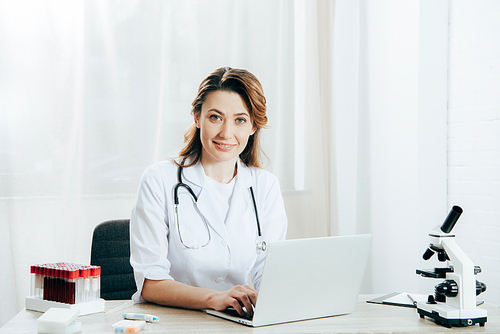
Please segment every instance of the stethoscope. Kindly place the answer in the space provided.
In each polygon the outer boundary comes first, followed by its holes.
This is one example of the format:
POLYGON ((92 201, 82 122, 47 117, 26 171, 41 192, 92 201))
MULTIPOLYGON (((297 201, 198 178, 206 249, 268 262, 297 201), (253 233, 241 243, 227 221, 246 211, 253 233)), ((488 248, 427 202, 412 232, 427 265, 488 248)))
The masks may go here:
MULTIPOLYGON (((211 233, 209 228, 208 223, 205 217, 198 208, 197 203, 198 198, 190 187, 190 186, 182 182, 182 170, 183 166, 182 165, 178 167, 177 176, 178 182, 174 189, 174 208, 176 224, 179 237, 181 243, 185 248, 192 249, 198 249, 207 246, 211 241, 211 233), (181 187, 185 188, 189 193, 194 201, 195 207, 201 217, 208 235, 208 239, 206 243, 202 245, 194 245, 190 246, 185 244, 182 238, 180 229, 178 209, 179 203, 178 191, 181 187)), ((262 251, 266 251, 267 247, 266 243, 263 239, 261 232, 260 224, 258 212, 254 194, 252 187, 249 187, 252 199, 255 212, 258 234, 258 236, 255 241, 256 245, 256 253, 258 254, 262 251)))

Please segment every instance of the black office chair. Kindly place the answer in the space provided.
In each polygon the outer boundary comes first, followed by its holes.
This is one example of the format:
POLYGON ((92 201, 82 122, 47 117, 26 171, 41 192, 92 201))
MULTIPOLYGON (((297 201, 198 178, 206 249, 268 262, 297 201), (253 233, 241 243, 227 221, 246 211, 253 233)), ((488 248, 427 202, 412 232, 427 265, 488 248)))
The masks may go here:
POLYGON ((104 222, 95 227, 93 234, 91 253, 91 265, 96 265, 101 267, 101 298, 108 300, 129 299, 136 291, 133 269, 130 264, 130 234, 129 229, 130 219, 112 220, 104 222))

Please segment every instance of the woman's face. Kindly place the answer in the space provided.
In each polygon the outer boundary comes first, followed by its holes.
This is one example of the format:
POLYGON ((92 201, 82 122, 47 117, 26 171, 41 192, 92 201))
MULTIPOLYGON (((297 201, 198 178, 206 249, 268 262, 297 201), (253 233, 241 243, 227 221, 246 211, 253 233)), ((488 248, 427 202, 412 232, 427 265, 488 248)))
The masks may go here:
POLYGON ((244 101, 239 94, 228 91, 219 90, 208 93, 202 106, 201 113, 195 116, 195 121, 196 125, 200 130, 200 135, 203 149, 202 158, 203 163, 235 162, 246 146, 249 138, 255 131, 253 127, 251 118, 244 101))

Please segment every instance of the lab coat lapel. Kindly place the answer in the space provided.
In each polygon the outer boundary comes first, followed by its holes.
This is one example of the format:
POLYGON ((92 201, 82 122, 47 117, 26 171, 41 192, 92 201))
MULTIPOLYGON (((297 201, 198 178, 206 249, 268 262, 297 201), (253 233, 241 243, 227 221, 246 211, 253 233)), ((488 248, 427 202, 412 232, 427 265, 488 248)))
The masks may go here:
POLYGON ((248 167, 244 166, 242 162, 238 159, 238 166, 237 177, 235 187, 228 214, 227 220, 228 224, 238 223, 241 222, 244 217, 248 215, 249 210, 252 209, 251 205, 251 197, 249 187, 252 186, 252 178, 251 171, 248 167))
POLYGON ((197 204, 200 211, 204 216, 211 227, 222 239, 228 239, 227 231, 224 222, 224 218, 217 207, 218 204, 215 201, 210 187, 205 187, 204 184, 205 173, 201 162, 198 162, 197 164, 189 168, 183 169, 184 182, 189 183, 198 198, 197 204))

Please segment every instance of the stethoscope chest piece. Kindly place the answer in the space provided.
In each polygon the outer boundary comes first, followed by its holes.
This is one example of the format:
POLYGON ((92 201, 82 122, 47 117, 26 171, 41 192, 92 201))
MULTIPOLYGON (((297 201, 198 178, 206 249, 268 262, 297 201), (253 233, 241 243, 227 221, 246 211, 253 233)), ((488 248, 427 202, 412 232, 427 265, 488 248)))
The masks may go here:
POLYGON ((256 253, 258 254, 262 251, 266 251, 267 249, 267 243, 263 240, 262 236, 258 236, 256 240, 256 253))

